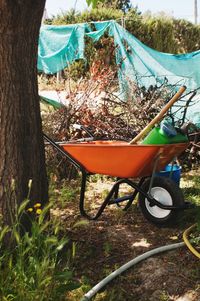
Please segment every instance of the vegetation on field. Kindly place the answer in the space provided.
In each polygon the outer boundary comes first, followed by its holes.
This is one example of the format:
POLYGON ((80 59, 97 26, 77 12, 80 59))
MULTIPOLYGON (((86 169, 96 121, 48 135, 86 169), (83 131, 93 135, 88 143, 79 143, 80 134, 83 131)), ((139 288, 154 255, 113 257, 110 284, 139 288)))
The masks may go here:
MULTIPOLYGON (((48 201, 48 193, 41 119, 39 109, 36 62, 38 34, 45 1, 20 1, 2 6, 1 28, 3 29, 0 66, 2 71, 0 78, 2 93, 0 100, 2 121, 0 130, 1 160, 0 176, 1 180, 0 195, 0 301, 78 301, 91 287, 118 267, 134 257, 158 246, 180 241, 182 233, 191 223, 197 222, 197 227, 191 237, 196 249, 200 248, 200 225, 199 200, 200 184, 198 172, 184 174, 181 183, 185 198, 192 201, 197 207, 184 212, 173 228, 158 228, 145 221, 138 208, 136 200, 127 213, 111 205, 97 222, 85 221, 80 216, 78 205, 80 189, 80 180, 78 172, 46 145, 46 157, 50 205, 45 205, 48 201)), ((80 123, 88 127, 95 137, 110 139, 131 139, 152 119, 171 95, 170 87, 157 85, 146 89, 133 85, 126 103, 120 101, 118 89, 113 40, 106 35, 93 46, 88 38, 86 51, 87 65, 82 61, 76 62, 63 72, 63 80, 57 84, 56 89, 66 89, 68 106, 43 115, 43 130, 56 140, 75 139, 82 137, 83 132, 76 132, 72 127, 72 123, 80 123)), ((107 300, 112 301, 165 301, 176 300, 180 296, 184 297, 191 292, 197 300, 200 296, 199 279, 199 263, 187 249, 182 249, 149 260, 118 278, 95 297, 96 301, 107 300)), ((148 45, 160 51, 183 53, 199 49, 199 26, 194 26, 189 22, 161 16, 141 15, 137 8, 133 8, 128 1, 121 0, 107 1, 87 0, 88 4, 98 4, 94 9, 81 13, 71 11, 47 21, 51 24, 64 24, 112 19, 122 22, 128 30, 148 45)), ((87 183, 88 184, 86 207, 94 212, 107 194, 114 179, 95 174, 87 183)), ((197 136, 191 148, 181 162, 188 161, 190 169, 199 166, 199 141, 197 136)), ((40 85, 55 89, 55 77, 40 75, 40 85)))
POLYGON ((71 250, 69 246, 69 240, 64 232, 58 219, 51 217, 50 221, 48 217, 51 204, 42 209, 40 202, 30 206, 30 201, 26 199, 17 210, 17 215, 11 226, 6 226, 1 223, 0 228, 0 267, 1 271, 0 276, 0 299, 6 301, 16 300, 21 301, 33 301, 37 300, 44 301, 64 300, 66 292, 81 286, 73 277, 69 261, 71 250), (21 220, 25 214, 31 223, 30 232, 24 232, 21 224, 21 220))

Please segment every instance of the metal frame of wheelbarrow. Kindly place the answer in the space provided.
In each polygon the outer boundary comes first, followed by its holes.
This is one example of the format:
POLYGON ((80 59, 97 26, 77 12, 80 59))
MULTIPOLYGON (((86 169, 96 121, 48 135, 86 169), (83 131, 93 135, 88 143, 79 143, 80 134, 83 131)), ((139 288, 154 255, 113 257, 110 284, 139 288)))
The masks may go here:
MULTIPOLYGON (((103 212, 107 205, 117 204, 118 205, 121 203, 126 201, 127 203, 123 209, 126 210, 130 207, 134 200, 137 194, 140 193, 149 201, 151 206, 155 205, 162 209, 167 210, 180 210, 190 208, 190 204, 186 202, 180 206, 176 206, 164 205, 152 197, 150 193, 146 193, 141 187, 144 182, 146 177, 141 178, 138 183, 136 183, 129 179, 125 178, 118 178, 114 184, 103 202, 94 216, 90 216, 85 210, 85 199, 86 183, 88 175, 89 176, 93 174, 88 172, 81 163, 75 159, 65 150, 56 142, 54 141, 45 134, 44 134, 44 139, 60 153, 69 160, 70 163, 74 165, 78 169, 79 169, 82 175, 81 184, 80 198, 79 207, 81 215, 86 218, 90 220, 95 220, 99 218, 103 212), (130 194, 122 197, 118 197, 119 188, 121 184, 127 184, 135 190, 130 194)), ((149 190, 150 192, 152 186, 155 174, 156 168, 157 163, 159 159, 159 155, 158 155, 154 165, 153 171, 151 177, 150 185, 149 190)))

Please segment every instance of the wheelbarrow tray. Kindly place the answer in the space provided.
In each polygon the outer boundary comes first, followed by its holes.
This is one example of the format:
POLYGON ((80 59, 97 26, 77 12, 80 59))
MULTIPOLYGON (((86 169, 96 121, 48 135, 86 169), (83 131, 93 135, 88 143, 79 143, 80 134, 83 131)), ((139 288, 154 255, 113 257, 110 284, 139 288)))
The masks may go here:
POLYGON ((156 171, 160 171, 172 160, 186 149, 189 143, 182 143, 159 145, 132 145, 127 142, 121 141, 91 141, 93 142, 73 143, 62 144, 62 147, 68 154, 82 165, 88 173, 105 175, 123 178, 138 178, 148 176, 152 174, 156 158, 160 157, 156 166, 156 171))

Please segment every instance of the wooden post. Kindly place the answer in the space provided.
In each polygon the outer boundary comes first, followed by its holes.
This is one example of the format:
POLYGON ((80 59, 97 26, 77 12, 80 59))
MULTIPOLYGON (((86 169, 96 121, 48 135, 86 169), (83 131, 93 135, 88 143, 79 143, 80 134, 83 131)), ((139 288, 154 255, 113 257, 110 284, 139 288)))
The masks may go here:
POLYGON ((58 71, 57 74, 57 83, 59 83, 62 79, 62 71, 58 71))
POLYGON ((197 4, 197 0, 194 0, 194 24, 197 25, 198 19, 198 11, 197 4))

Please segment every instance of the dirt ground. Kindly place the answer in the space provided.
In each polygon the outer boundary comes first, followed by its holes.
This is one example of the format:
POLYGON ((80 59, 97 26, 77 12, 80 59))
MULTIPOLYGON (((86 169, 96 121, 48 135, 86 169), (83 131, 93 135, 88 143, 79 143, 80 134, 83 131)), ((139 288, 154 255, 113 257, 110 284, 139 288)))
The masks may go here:
MULTIPOLYGON (((54 214, 59 214, 64 224, 69 237, 76 247, 75 257, 73 259, 73 265, 76 278, 87 284, 85 290, 72 295, 67 296, 67 300, 77 300, 93 286, 119 267, 137 256, 157 247, 182 241, 182 235, 184 230, 195 222, 195 209, 191 209, 181 213, 174 226, 160 228, 150 223, 143 217, 136 203, 126 213, 115 205, 109 206, 97 221, 87 221, 80 216, 78 202, 68 202, 65 209, 54 209, 54 214)), ((93 300, 126 301, 200 301, 200 261, 185 247, 151 257, 131 268, 117 278, 105 287, 104 291, 100 292, 93 300)), ((98 206, 109 189, 109 184, 103 184, 100 180, 96 183, 91 183, 88 194, 90 206, 93 211, 98 206)))

